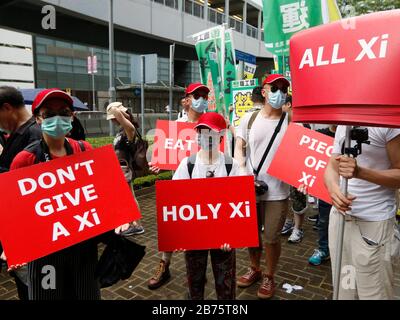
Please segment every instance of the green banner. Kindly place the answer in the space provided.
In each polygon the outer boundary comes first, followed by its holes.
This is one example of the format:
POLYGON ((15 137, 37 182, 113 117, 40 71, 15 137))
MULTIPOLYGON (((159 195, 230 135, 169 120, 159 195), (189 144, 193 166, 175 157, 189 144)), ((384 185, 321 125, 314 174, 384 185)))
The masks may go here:
POLYGON ((200 67, 201 81, 210 88, 210 94, 208 111, 216 111, 227 116, 229 108, 229 104, 231 100, 231 82, 236 79, 235 54, 232 39, 232 35, 231 30, 225 30, 223 26, 219 26, 205 31, 195 35, 193 37, 196 42, 195 46, 199 61, 200 67), (221 41, 224 37, 224 42, 221 41))
POLYGON ((265 45, 267 50, 278 57, 289 55, 289 41, 292 35, 302 30, 325 23, 324 22, 324 10, 322 1, 318 0, 263 0, 264 28, 265 45))

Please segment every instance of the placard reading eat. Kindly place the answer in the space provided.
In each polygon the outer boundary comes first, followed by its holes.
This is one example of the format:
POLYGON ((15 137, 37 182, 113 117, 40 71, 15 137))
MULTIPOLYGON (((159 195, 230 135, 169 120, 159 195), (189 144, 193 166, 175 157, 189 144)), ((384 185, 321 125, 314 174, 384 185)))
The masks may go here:
POLYGON ((254 178, 251 176, 215 178, 165 181, 156 181, 158 236, 158 246, 160 251, 172 251, 176 249, 196 250, 218 248, 226 242, 233 248, 254 247, 258 246, 256 202, 254 188, 254 178), (190 190, 190 196, 187 195, 190 190))
POLYGON ((140 218, 140 213, 128 184, 127 184, 112 146, 104 147, 9 172, 1 175, 0 182, 0 193, 2 197, 0 219, 0 237, 9 265, 26 263, 73 245, 113 229, 123 224, 140 218))
POLYGON ((328 136, 292 123, 290 124, 269 168, 267 173, 297 188, 304 183, 308 188, 308 193, 331 204, 332 202, 324 183, 324 173, 332 153, 334 140, 333 138, 328 136))
MULTIPOLYGON (((152 164, 163 170, 176 170, 183 159, 198 152, 199 147, 196 141, 196 130, 193 128, 197 125, 193 123, 180 122, 163 120, 157 120, 155 134, 155 139, 152 148, 152 164)), ((224 143, 222 142, 219 150, 224 151, 224 143)))

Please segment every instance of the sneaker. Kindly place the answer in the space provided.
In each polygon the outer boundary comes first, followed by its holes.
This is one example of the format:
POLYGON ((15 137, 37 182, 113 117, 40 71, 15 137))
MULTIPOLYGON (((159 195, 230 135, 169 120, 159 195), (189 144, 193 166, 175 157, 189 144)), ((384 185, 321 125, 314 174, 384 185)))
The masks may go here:
POLYGON ((237 281, 237 283, 238 287, 242 287, 243 288, 251 286, 253 284, 262 278, 262 275, 261 270, 258 271, 254 269, 256 268, 250 267, 245 275, 241 276, 237 281))
POLYGON ((138 225, 131 225, 126 231, 122 232, 121 231, 121 235, 125 237, 135 235, 143 234, 145 232, 143 227, 138 225))
POLYGON ((317 266, 321 264, 321 263, 330 259, 330 255, 318 249, 315 249, 313 255, 309 258, 308 262, 312 265, 317 266))
POLYGON ((168 263, 163 260, 161 260, 154 276, 150 279, 148 284, 148 288, 152 290, 156 289, 160 287, 167 282, 170 278, 171 277, 169 269, 169 261, 168 263))
POLYGON ((304 234, 303 230, 299 229, 294 229, 291 235, 288 240, 289 243, 300 243, 302 240, 304 236, 304 234))
POLYGON ((294 224, 293 221, 286 221, 281 231, 282 236, 283 235, 286 235, 292 232, 293 228, 294 228, 294 224))
POLYGON ((307 209, 307 196, 300 192, 296 190, 293 190, 293 191, 291 195, 292 202, 291 200, 292 207, 292 211, 296 214, 303 214, 307 209))
POLYGON ((273 278, 269 278, 266 274, 265 276, 264 274, 262 283, 257 293, 257 296, 261 299, 268 299, 272 298, 275 292, 276 288, 273 278))
POLYGON ((308 221, 315 222, 318 220, 319 216, 317 213, 316 215, 308 216, 307 219, 308 221))

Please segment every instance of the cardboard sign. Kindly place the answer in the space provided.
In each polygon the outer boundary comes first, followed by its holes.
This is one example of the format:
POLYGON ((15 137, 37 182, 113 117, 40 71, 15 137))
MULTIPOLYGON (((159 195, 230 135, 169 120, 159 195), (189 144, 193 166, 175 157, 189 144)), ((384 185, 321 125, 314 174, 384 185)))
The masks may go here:
POLYGON ((126 182, 113 148, 112 145, 69 156, 2 174, 0 178, 0 193, 2 197, 0 219, 0 237, 9 265, 26 263, 99 235, 115 228, 125 223, 140 219, 140 214, 130 188, 126 182))
POLYGON ((324 184, 324 173, 332 153, 334 140, 333 138, 328 136, 292 123, 289 126, 272 162, 267 173, 297 188, 302 184, 306 184, 309 194, 323 200, 328 203, 332 203, 330 196, 324 184))
POLYGON ((303 31, 293 36, 290 42, 290 60, 293 88, 293 120, 297 122, 310 123, 327 123, 393 127, 398 127, 400 122, 400 96, 398 92, 400 85, 400 48, 399 44, 400 32, 400 10, 390 10, 342 20, 337 22, 303 31))
POLYGON ((224 243, 228 243, 232 248, 251 247, 258 246, 256 202, 254 188, 254 178, 250 176, 242 177, 214 178, 203 179, 160 181, 156 181, 158 237, 158 243, 159 251, 172 251, 176 249, 198 250, 203 249, 220 248, 224 243))
MULTIPOLYGON (((176 170, 181 162, 184 158, 196 153, 199 151, 199 147, 196 141, 196 136, 195 123, 190 123, 162 120, 158 120, 156 124, 154 145, 152 147, 152 164, 164 170, 176 170)), ((221 151, 225 150, 223 141, 221 144, 221 151)))

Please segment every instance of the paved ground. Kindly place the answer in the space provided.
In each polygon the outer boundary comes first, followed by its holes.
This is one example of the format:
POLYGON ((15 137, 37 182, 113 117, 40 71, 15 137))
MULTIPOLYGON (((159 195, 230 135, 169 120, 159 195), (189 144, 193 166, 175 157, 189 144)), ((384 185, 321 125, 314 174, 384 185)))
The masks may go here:
MULTIPOLYGON (((156 290, 152 291, 147 288, 147 283, 160 259, 157 249, 156 221, 155 216, 155 194, 153 193, 138 198, 141 207, 146 233, 132 238, 137 242, 146 246, 146 255, 130 279, 118 283, 110 288, 102 289, 102 298, 111 300, 118 299, 153 299, 157 300, 174 299, 186 299, 187 295, 185 272, 185 266, 182 253, 174 255, 170 268, 172 277, 168 284, 156 290)), ((312 229, 312 222, 305 221, 305 237, 301 244, 288 244, 286 236, 282 238, 283 247, 276 280, 279 288, 274 299, 309 299, 315 300, 332 299, 331 271, 329 262, 316 268, 307 263, 308 257, 312 254, 316 244, 317 232, 312 229), (305 289, 289 294, 281 288, 284 283, 301 286, 305 289)), ((17 299, 16 290, 13 280, 3 271, 0 275, 0 300, 7 299, 17 299)), ((243 249, 237 251, 237 274, 241 275, 247 270, 248 262, 247 250, 243 249)), ((255 285, 249 288, 237 290, 237 298, 241 300, 257 299, 256 293, 259 285, 255 285)), ((213 287, 213 277, 209 266, 207 277, 209 281, 206 286, 206 299, 216 299, 213 287)), ((397 299, 400 295, 400 268, 397 266, 395 281, 397 299)), ((202 237, 208 230, 204 230, 197 235, 202 237)), ((309 215, 315 213, 310 209, 309 215)))

